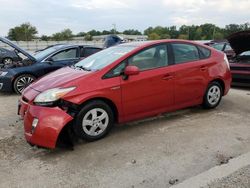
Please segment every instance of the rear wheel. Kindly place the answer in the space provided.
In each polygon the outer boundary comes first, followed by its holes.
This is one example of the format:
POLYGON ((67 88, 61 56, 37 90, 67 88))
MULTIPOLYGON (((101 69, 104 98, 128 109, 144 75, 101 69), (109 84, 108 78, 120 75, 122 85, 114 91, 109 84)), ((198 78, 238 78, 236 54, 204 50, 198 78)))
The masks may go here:
POLYGON ((25 88, 33 82, 36 78, 32 75, 28 74, 23 74, 25 75, 21 75, 16 78, 13 84, 14 90, 17 94, 21 94, 25 88))
POLYGON ((88 141, 94 141, 102 138, 106 136, 112 127, 114 123, 114 115, 112 110, 109 105, 108 106, 105 102, 98 100, 89 103, 84 106, 77 116, 74 125, 73 124, 74 131, 78 137, 88 141))
POLYGON ((203 107, 209 109, 214 108, 218 106, 222 98, 222 91, 223 93, 221 85, 217 82, 211 82, 208 86, 208 87, 203 99, 203 107))

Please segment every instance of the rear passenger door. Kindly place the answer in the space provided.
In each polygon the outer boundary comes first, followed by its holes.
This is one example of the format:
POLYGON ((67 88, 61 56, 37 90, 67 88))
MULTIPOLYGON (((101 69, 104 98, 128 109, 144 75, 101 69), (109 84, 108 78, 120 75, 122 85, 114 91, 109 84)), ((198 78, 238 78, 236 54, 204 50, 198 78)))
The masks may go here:
POLYGON ((210 50, 203 47, 199 47, 195 45, 188 43, 183 43, 180 42, 176 43, 171 43, 172 49, 173 59, 175 64, 173 67, 173 71, 175 75, 174 92, 175 90, 175 105, 180 106, 187 106, 191 104, 194 104, 203 99, 203 96, 207 86, 208 72, 209 61, 207 59, 210 55, 210 50))

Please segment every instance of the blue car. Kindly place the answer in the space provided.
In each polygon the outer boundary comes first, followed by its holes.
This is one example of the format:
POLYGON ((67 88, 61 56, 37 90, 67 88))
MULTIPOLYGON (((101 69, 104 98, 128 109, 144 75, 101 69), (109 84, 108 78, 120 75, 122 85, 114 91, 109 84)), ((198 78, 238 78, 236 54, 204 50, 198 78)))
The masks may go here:
POLYGON ((21 55, 25 57, 19 61, 13 62, 10 64, 3 64, 0 68, 0 91, 9 92, 13 91, 20 95, 24 89, 31 83, 38 78, 48 73, 56 70, 65 66, 69 66, 88 56, 103 49, 101 48, 92 46, 76 45, 66 45, 64 44, 60 45, 56 45, 45 49, 39 52, 34 55, 32 55, 11 42, 8 39, 0 37, 0 41, 5 43, 14 48, 17 54, 21 57, 21 55))

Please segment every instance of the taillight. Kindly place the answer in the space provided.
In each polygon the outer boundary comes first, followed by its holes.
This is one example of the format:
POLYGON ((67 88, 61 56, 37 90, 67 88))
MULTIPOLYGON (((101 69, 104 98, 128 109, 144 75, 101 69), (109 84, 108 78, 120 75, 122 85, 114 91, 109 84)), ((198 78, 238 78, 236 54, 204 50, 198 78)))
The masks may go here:
POLYGON ((226 54, 224 54, 224 61, 227 65, 230 71, 230 67, 228 59, 226 54))

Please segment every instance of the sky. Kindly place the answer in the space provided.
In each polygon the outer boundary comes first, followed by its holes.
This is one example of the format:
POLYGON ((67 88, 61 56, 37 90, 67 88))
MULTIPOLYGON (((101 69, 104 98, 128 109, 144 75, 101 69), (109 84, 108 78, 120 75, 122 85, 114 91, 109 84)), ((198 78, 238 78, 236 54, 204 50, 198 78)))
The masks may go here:
POLYGON ((53 33, 58 32, 66 28, 70 28, 75 34, 83 31, 85 32, 93 29, 100 30, 109 30, 113 28, 114 23, 118 31, 122 31, 128 29, 137 29, 141 32, 150 26, 170 26, 174 25, 179 26, 184 24, 189 25, 195 24, 212 23, 222 27, 231 23, 242 24, 250 21, 250 0, 0 0, 0 36, 6 36, 9 29, 21 24, 25 22, 29 22, 37 28, 39 37, 44 34, 49 35, 53 33))

